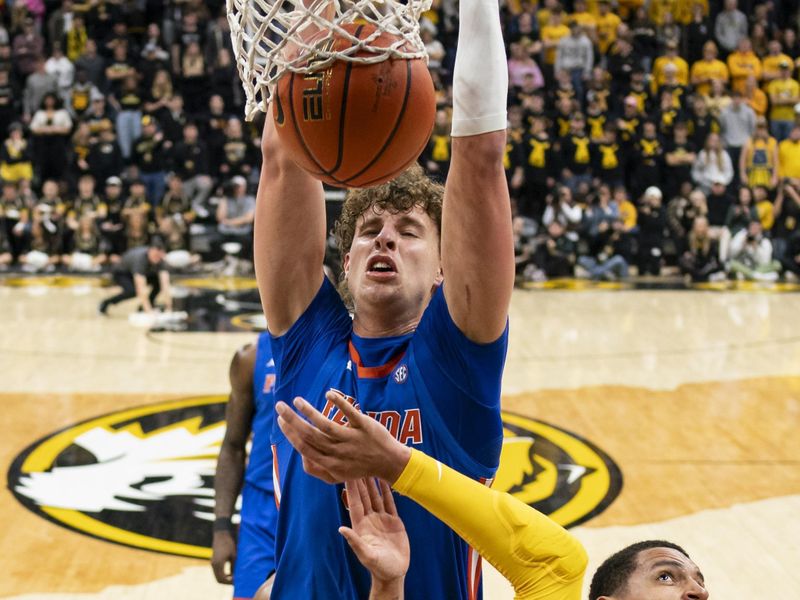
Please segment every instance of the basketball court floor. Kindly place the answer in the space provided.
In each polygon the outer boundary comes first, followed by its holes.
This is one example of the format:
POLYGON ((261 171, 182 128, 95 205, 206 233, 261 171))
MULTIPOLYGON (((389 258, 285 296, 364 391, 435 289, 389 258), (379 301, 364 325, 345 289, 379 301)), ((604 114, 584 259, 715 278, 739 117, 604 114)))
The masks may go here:
MULTIPOLYGON (((800 293, 784 287, 711 290, 606 289, 602 286, 569 283, 515 292, 512 303, 510 347, 504 383, 506 442, 496 484, 572 527, 591 555, 590 573, 604 557, 629 542, 664 537, 685 546, 704 572, 713 599, 798 598, 800 553, 800 293)), ((133 302, 114 307, 109 318, 96 316, 96 303, 107 293, 98 280, 55 277, 20 279, 8 276, 0 282, 0 434, 0 458, 8 476, 0 501, 0 554, 4 566, 0 597, 51 600, 229 598, 232 589, 215 584, 207 561, 213 503, 213 466, 222 435, 228 364, 234 349, 253 339, 262 322, 250 280, 184 281, 189 327, 168 325, 152 332, 129 323, 133 302)), ((496 573, 486 570, 485 598, 511 599, 509 588, 496 573)))

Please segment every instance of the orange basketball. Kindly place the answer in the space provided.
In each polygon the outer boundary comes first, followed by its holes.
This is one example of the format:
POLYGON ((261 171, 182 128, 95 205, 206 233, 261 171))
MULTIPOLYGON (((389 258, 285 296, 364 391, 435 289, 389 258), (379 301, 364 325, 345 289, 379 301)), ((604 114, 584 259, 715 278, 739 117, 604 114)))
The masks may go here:
MULTIPOLYGON (((435 116, 435 97, 433 84, 424 59, 390 59, 373 64, 362 64, 337 60, 324 69, 305 75, 288 71, 278 82, 273 111, 279 137, 287 150, 298 165, 322 181, 337 187, 368 187, 383 183, 397 176, 417 159, 426 145, 432 130, 435 116)), ((376 29, 373 25, 348 24, 343 27, 360 40, 369 37, 376 29)), ((369 44, 384 47, 392 45, 399 38, 387 33, 383 33, 369 44)), ((351 42, 336 34, 329 43, 332 50, 342 50, 351 46, 351 42)), ((370 56, 368 52, 362 51, 355 56, 370 56)))

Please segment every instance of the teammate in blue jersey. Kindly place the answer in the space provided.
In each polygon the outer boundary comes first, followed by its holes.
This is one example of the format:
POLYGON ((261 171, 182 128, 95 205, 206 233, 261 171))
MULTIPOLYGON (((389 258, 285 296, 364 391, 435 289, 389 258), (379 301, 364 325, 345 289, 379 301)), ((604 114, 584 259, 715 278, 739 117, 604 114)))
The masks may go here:
POLYGON ((273 422, 275 371, 269 336, 266 332, 260 335, 256 344, 250 344, 237 351, 232 360, 229 374, 231 391, 226 410, 226 431, 220 451, 215 478, 215 514, 212 565, 217 582, 234 585, 233 598, 249 599, 254 597, 257 590, 275 571, 275 535, 277 512, 273 488, 270 439, 273 422), (242 499, 237 545, 234 526, 231 520, 237 498, 241 491, 242 499), (246 466, 246 444, 252 433, 252 443, 246 466))
MULTIPOLYGON (((274 119, 267 118, 262 144, 263 164, 258 193, 254 233, 256 271, 277 365, 276 400, 290 401, 300 395, 330 419, 341 423, 343 416, 324 396, 331 388, 340 391, 404 443, 421 450, 475 479, 491 479, 498 464, 502 440, 499 397, 507 343, 507 313, 515 275, 510 204, 502 161, 505 147, 507 71, 497 0, 462 0, 454 85, 452 163, 444 189, 428 180, 417 166, 382 187, 349 191, 336 229, 343 260, 342 298, 322 274, 326 229, 323 185, 294 164, 278 140, 274 119)), ((369 596, 370 578, 337 530, 349 522, 341 488, 314 477, 325 475, 302 459, 277 427, 273 428, 275 495, 280 504, 276 540, 276 575, 271 597, 281 600, 353 600, 369 596)), ((411 501, 400 498, 397 506, 409 533, 411 561, 405 588, 407 598, 463 600, 480 596, 480 559, 449 528, 411 501)))

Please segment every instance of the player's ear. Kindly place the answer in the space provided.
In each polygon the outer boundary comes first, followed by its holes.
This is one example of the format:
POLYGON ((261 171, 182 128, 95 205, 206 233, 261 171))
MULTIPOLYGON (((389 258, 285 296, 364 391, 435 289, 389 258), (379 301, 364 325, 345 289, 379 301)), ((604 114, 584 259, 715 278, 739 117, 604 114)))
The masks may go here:
POLYGON ((350 254, 349 252, 344 255, 342 266, 343 273, 345 278, 348 276, 349 270, 350 254))
POLYGON ((436 286, 440 286, 443 282, 443 271, 441 266, 440 266, 435 277, 434 282, 436 286))

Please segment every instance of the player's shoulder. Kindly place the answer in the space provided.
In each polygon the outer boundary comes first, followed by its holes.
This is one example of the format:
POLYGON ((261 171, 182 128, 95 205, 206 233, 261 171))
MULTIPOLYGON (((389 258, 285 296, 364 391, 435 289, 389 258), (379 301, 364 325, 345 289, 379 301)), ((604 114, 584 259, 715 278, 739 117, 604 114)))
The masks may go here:
POLYGON ((230 374, 231 378, 244 379, 248 377, 252 377, 252 373, 256 358, 257 348, 257 344, 253 342, 249 342, 236 350, 231 360, 230 367, 230 374))

